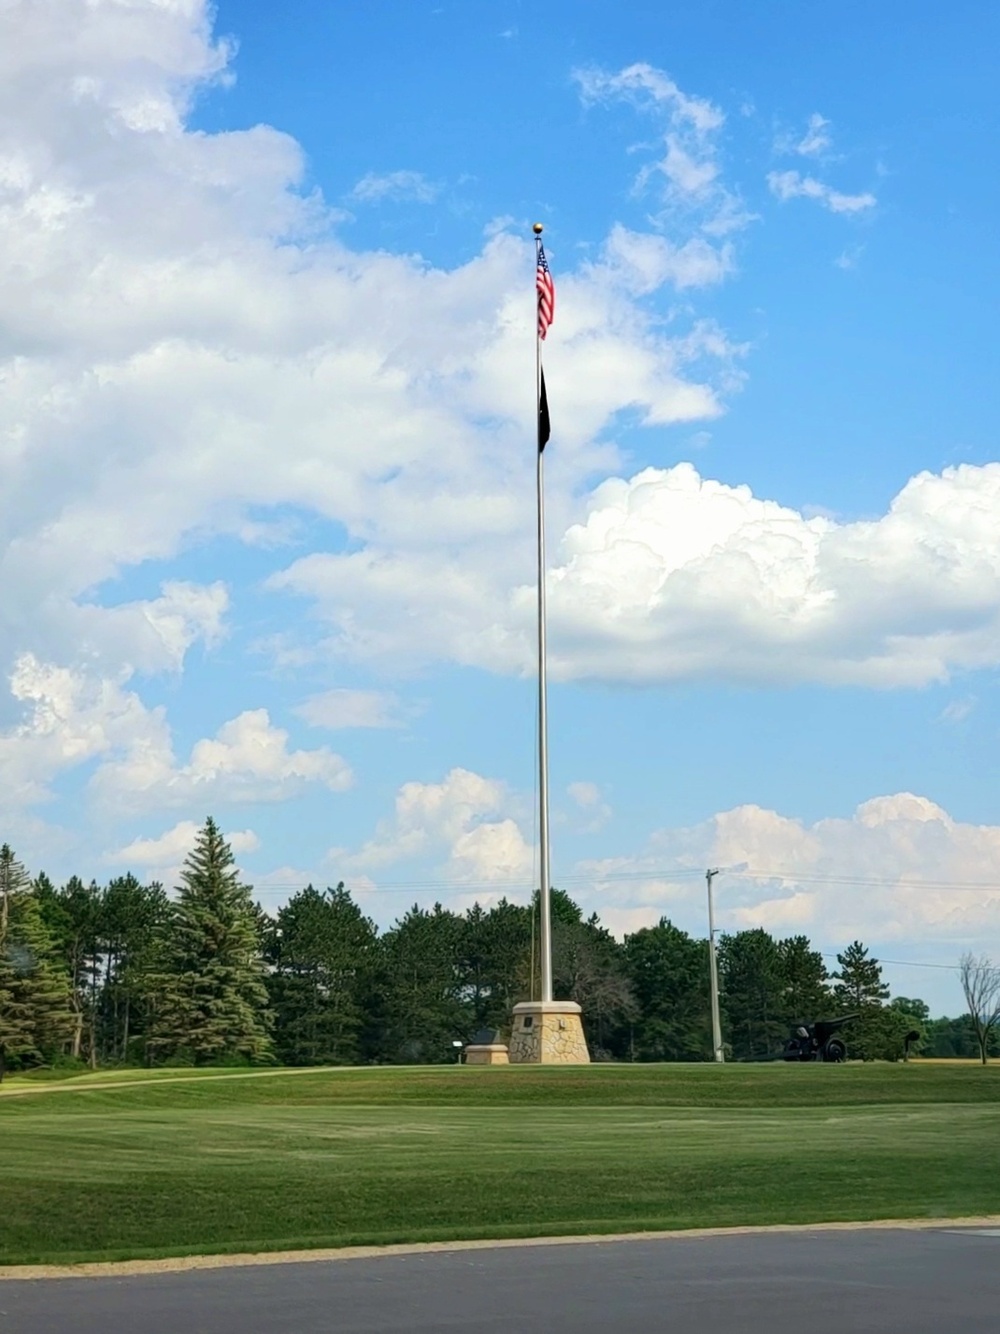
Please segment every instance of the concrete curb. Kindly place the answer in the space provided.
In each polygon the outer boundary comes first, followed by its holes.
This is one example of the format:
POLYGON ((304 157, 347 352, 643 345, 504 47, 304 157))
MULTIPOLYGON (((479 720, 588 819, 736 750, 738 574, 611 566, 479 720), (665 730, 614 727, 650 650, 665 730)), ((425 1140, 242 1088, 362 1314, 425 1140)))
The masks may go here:
POLYGON ((898 1219, 824 1223, 757 1225, 624 1233, 590 1234, 532 1238, 415 1243, 237 1254, 195 1255, 149 1260, 134 1260, 57 1265, 0 1266, 0 1281, 81 1278, 123 1277, 254 1266, 341 1261, 398 1256, 534 1247, 586 1245, 643 1241, 677 1240, 744 1235, 876 1230, 932 1230, 978 1227, 1000 1227, 1000 1215, 977 1217, 926 1219, 898 1219))

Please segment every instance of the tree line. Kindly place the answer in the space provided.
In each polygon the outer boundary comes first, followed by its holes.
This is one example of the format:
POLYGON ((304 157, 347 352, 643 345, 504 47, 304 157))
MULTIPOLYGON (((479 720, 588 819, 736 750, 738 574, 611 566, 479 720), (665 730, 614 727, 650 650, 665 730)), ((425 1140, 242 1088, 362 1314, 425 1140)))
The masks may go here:
MULTIPOLYGON (((307 886, 271 915, 256 904, 217 825, 209 818, 185 863, 175 895, 125 874, 103 886, 74 877, 57 888, 44 873, 31 877, 7 844, 0 849, 0 1072, 43 1064, 117 1065, 437 1063, 456 1060, 462 1045, 484 1029, 505 1030, 513 1004, 537 994, 537 907, 501 900, 488 909, 477 904, 465 913, 415 906, 381 933, 342 885, 321 890, 307 886)), ((1000 1056, 1000 972, 986 960, 963 959, 979 989, 963 1017, 933 1019, 921 999, 890 998, 878 960, 857 940, 842 950, 832 971, 804 934, 777 940, 762 928, 721 935, 718 952, 724 1042, 731 1060, 768 1059, 780 1051, 793 1025, 848 1011, 862 1016, 846 1033, 850 1054, 863 1060, 900 1058, 907 1032, 919 1030, 921 1054, 929 1056, 1000 1056)), ((587 918, 567 894, 553 891, 553 970, 556 995, 579 1002, 593 1059, 625 1061, 704 1061, 712 1058, 708 945, 665 919, 617 941, 595 914, 587 918)))

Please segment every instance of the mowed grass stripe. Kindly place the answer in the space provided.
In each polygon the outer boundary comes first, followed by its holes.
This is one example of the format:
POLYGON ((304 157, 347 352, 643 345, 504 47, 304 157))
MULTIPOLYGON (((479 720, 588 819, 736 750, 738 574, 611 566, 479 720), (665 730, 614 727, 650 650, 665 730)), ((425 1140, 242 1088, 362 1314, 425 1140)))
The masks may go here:
POLYGON ((124 1072, 143 1076, 123 1081, 119 1071, 44 1084, 12 1081, 0 1087, 13 1096, 0 1099, 0 1118, 25 1112, 42 1096, 53 1105, 98 1100, 107 1107, 245 1104, 253 1102, 389 1105, 412 1103, 507 1106, 514 1102, 547 1104, 719 1106, 814 1105, 824 1100, 838 1103, 956 1102, 1000 1100, 1000 1064, 916 1062, 896 1065, 802 1065, 778 1063, 755 1065, 618 1065, 561 1068, 392 1067, 270 1071, 124 1072))
POLYGON ((647 1067, 641 1072, 616 1070, 516 1072, 515 1079, 462 1070, 330 1072, 282 1080, 212 1081, 99 1090, 74 1098, 10 1099, 0 1109, 0 1263, 29 1263, 397 1242, 773 1223, 968 1216, 1000 1213, 1000 1083, 993 1069, 747 1068, 692 1078, 683 1067, 647 1067))

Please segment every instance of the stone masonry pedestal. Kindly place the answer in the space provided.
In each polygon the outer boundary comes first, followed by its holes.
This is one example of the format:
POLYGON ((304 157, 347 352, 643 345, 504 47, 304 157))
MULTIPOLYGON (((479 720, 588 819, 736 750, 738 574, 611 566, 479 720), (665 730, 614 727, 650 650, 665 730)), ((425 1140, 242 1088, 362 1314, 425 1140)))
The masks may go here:
POLYGON ((514 1006, 512 1028, 508 1051, 509 1063, 572 1064, 585 1064, 591 1062, 583 1031, 580 1005, 567 1001, 529 1001, 514 1006))
POLYGON ((507 1045, 499 1043, 492 1043, 488 1044, 468 1044, 464 1050, 464 1064, 469 1065, 505 1065, 509 1063, 508 1050, 507 1045))

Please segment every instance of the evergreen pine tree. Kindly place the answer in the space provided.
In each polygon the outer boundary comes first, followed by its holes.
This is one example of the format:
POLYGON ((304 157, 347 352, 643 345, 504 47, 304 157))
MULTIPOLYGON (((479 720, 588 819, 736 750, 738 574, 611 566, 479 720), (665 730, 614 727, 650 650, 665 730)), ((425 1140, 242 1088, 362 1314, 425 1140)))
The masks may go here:
POLYGON ((877 959, 869 958, 867 947, 855 940, 844 952, 838 954, 839 971, 832 973, 835 980, 834 994, 839 1002, 853 1011, 861 1010, 867 1006, 879 1006, 889 997, 889 987, 882 981, 881 966, 877 959))
POLYGON ((68 977, 60 964, 27 873, 6 843, 0 849, 0 1081, 11 1060, 37 1061, 57 1055, 72 1030, 68 977))
POLYGON ((47 876, 40 876, 35 891, 46 925, 70 978, 70 1001, 74 1018, 71 1042, 71 1056, 76 1059, 83 1057, 85 1037, 90 1065, 97 1066, 97 1056, 94 1031, 101 950, 99 936, 101 892, 96 883, 86 884, 76 875, 58 890, 54 890, 47 876))
POLYGON ((808 938, 803 934, 778 941, 783 987, 784 1021, 790 1026, 812 1022, 827 1018, 831 1003, 827 970, 821 953, 812 949, 808 938))
POLYGON ((460 941, 460 972, 473 1011, 475 1029, 487 1027, 502 1031, 510 1022, 512 1006, 517 1002, 531 998, 532 928, 532 907, 510 903, 504 897, 487 912, 477 903, 465 914, 460 941))
POLYGON ((309 886, 280 909, 269 933, 268 957, 273 966, 268 982, 275 1018, 275 1049, 283 1064, 356 1064, 360 1053, 360 1037, 365 1023, 366 990, 370 987, 376 944, 376 928, 363 914, 342 884, 323 893, 309 886))
POLYGON ((211 817, 199 833, 195 847, 185 861, 178 898, 173 905, 148 1041, 150 1051, 164 1058, 184 1056, 199 1064, 232 1060, 261 1061, 270 1058, 270 1016, 256 912, 247 887, 240 883, 231 850, 211 817))
POLYGON ((22 866, 15 860, 9 845, 4 844, 0 851, 0 1081, 10 1060, 33 1048, 33 1032, 30 1009, 22 984, 26 961, 12 939, 12 920, 15 915, 15 895, 22 894, 27 888, 28 878, 22 866))
POLYGON ((756 928, 721 937, 718 956, 724 1031, 734 1056, 738 1059, 765 1055, 778 1050, 787 1036, 785 961, 778 943, 764 929, 756 928))
POLYGON ((628 1056, 641 1061, 697 1061, 710 1059, 712 1042, 710 1024, 709 965, 707 941, 693 939, 665 917, 656 926, 642 929, 626 938, 624 946, 628 972, 638 1005, 638 1014, 630 1027, 628 1056))
POLYGON ((101 930, 106 959, 106 981, 102 993, 102 1034, 104 1053, 114 1060, 130 1060, 130 1044, 144 1037, 148 997, 159 944, 165 936, 165 928, 170 918, 171 905, 163 888, 157 882, 145 886, 130 874, 111 880, 104 893, 101 906, 101 930))
POLYGON ((401 1064, 439 1063, 454 1059, 454 1041, 470 1039, 475 1024, 470 1007, 464 1001, 465 988, 460 970, 463 919, 437 904, 431 912, 416 905, 378 940, 379 977, 376 987, 374 1020, 379 1032, 374 1051, 378 1059, 401 1064))
POLYGON ((855 941, 837 956, 839 970, 833 973, 835 998, 843 1008, 860 1015, 860 1020, 845 1032, 849 1055, 864 1060, 896 1060, 903 1053, 903 1037, 908 1028, 905 1017, 883 1004, 889 998, 889 989, 882 979, 881 965, 877 959, 869 957, 867 948, 860 941, 855 941))

